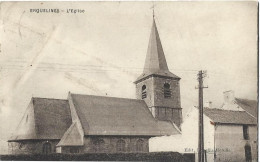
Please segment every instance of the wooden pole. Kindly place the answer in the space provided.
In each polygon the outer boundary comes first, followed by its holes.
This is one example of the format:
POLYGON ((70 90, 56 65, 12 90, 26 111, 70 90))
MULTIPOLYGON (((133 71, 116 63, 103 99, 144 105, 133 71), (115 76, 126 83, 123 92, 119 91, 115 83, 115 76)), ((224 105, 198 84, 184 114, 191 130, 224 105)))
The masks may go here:
POLYGON ((204 162, 204 156, 205 158, 204 151, 204 127, 203 110, 203 88, 207 88, 208 87, 203 87, 203 79, 205 76, 206 72, 202 71, 199 71, 198 76, 199 88, 198 86, 199 92, 198 91, 199 98, 198 96, 199 112, 199 124, 198 122, 199 127, 199 131, 198 148, 198 161, 200 162, 204 162))

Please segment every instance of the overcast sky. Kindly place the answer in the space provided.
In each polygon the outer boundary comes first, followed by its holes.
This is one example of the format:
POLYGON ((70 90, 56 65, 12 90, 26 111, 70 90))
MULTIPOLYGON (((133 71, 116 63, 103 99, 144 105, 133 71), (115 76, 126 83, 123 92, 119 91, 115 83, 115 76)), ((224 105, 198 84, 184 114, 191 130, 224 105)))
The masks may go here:
MULTIPOLYGON (((0 131, 2 153, 7 148, 3 144, 15 129, 32 97, 58 98, 65 99, 69 90, 73 93, 114 96, 116 97, 135 98, 135 86, 133 82, 142 72, 144 64, 152 22, 152 2, 42 2, 3 2, 1 6, 1 23, 0 40, 1 44, 0 63, 0 131), (66 12, 60 13, 30 13, 30 9, 37 9, 40 8, 57 8, 66 12), (84 9, 86 13, 70 14, 66 13, 67 9, 84 9)), ((223 91, 234 90, 236 97, 252 99, 257 99, 257 2, 241 2, 155 2, 155 18, 166 58, 170 71, 182 78, 180 82, 181 88, 181 101, 184 115, 193 105, 197 105, 198 95, 197 88, 197 76, 198 70, 207 70, 208 76, 204 81, 209 88, 204 90, 204 101, 212 101, 214 107, 219 107, 223 101, 223 91)))

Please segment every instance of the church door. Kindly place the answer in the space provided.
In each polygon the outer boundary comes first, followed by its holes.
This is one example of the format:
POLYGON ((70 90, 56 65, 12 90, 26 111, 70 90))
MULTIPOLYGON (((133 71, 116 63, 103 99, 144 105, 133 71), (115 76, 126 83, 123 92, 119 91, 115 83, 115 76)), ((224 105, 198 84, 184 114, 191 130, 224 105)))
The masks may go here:
POLYGON ((43 144, 43 154, 50 154, 51 152, 51 144, 48 142, 47 142, 43 144))

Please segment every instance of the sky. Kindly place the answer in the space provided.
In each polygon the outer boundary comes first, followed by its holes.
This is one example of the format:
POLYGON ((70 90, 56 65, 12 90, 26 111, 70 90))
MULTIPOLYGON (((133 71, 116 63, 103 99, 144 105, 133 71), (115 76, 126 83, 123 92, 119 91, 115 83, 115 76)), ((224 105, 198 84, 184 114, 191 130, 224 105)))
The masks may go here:
POLYGON ((220 107, 223 102, 223 91, 234 90, 237 98, 257 99, 257 2, 251 1, 223 2, 182 2, 177 2, 36 2, 1 2, 0 7, 0 86, 0 141, 1 148, 0 153, 5 153, 7 149, 7 140, 15 130, 32 97, 36 97, 66 99, 69 91, 74 93, 130 98, 135 98, 135 86, 133 82, 142 73, 152 24, 152 8, 154 3, 155 19, 168 65, 170 71, 180 77, 181 101, 184 116, 193 106, 198 104, 197 76, 198 70, 207 70, 207 76, 204 80, 204 85, 209 87, 204 92, 204 101, 212 101, 214 107, 220 107), (57 8, 65 11, 58 13, 31 13, 29 9, 38 9, 41 8, 57 8), (83 9, 85 13, 66 13, 67 9, 83 9))

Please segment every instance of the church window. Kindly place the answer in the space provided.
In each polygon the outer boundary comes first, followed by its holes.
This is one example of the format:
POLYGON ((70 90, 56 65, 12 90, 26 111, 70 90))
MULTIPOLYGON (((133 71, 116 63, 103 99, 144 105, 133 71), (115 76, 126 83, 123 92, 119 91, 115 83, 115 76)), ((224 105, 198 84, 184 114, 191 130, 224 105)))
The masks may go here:
POLYGON ((117 141, 117 147, 116 147, 118 152, 125 152, 125 146, 126 144, 124 140, 121 139, 117 141))
POLYGON ((142 88, 142 99, 146 98, 147 97, 146 86, 147 85, 143 85, 142 88))
POLYGON ((139 152, 143 152, 144 141, 142 139, 138 139, 136 143, 136 151, 139 152))
POLYGON ((47 142, 43 144, 43 154, 50 154, 51 152, 51 144, 48 142, 47 142))
POLYGON ((79 148, 77 147, 70 147, 70 153, 79 153, 79 148))
POLYGON ((20 144, 19 142, 19 149, 22 149, 24 145, 22 141, 20 144))
POLYGON ((103 151, 105 143, 103 139, 96 139, 96 141, 95 139, 93 143, 96 151, 97 152, 103 151))
POLYGON ((171 97, 171 93, 170 84, 166 83, 164 85, 164 98, 170 98, 171 97))

